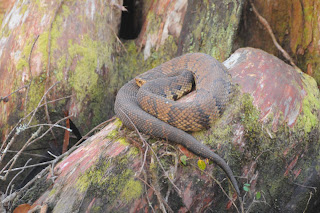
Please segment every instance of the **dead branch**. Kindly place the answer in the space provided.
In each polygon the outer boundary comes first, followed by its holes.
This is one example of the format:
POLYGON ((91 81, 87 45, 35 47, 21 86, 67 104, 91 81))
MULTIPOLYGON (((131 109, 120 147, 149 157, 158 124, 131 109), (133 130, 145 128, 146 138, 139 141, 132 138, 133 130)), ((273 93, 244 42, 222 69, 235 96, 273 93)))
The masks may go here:
POLYGON ((144 141, 147 146, 149 146, 150 149, 156 158, 161 168, 168 179, 174 187, 179 195, 180 197, 181 195, 181 190, 176 186, 168 175, 160 161, 157 155, 152 148, 144 139, 137 128, 129 117, 120 109, 122 112, 127 118, 130 122, 131 124, 134 128, 137 133, 142 141, 144 141))
MULTIPOLYGON (((193 167, 208 175, 209 177, 215 181, 220 188, 227 198, 231 201, 233 206, 235 207, 237 212, 239 213, 240 212, 236 205, 234 202, 234 200, 230 197, 228 195, 224 189, 223 188, 220 182, 221 181, 219 181, 209 173, 205 171, 201 170, 200 169, 198 166, 195 166, 191 164, 193 167)), ((243 209, 241 212, 244 212, 243 209)), ((241 204, 242 206, 242 201, 241 204)))
POLYGON ((273 42, 276 47, 290 63, 295 69, 301 71, 295 64, 293 60, 290 56, 281 46, 277 41, 271 27, 265 18, 261 16, 255 7, 252 1, 253 0, 250 0, 251 8, 252 6, 253 11, 258 18, 260 22, 267 30, 271 37, 273 42))
MULTIPOLYGON (((49 82, 50 76, 50 67, 51 61, 50 63, 51 53, 51 32, 53 24, 54 20, 55 21, 57 14, 61 7, 64 0, 61 0, 56 10, 50 25, 48 36, 48 48, 47 50, 48 54, 47 69, 45 86, 45 90, 47 90, 49 82)), ((44 99, 45 107, 45 111, 47 122, 50 124, 52 124, 52 122, 50 118, 47 102, 47 94, 45 94, 44 99)), ((56 144, 57 144, 57 139, 52 129, 51 128, 51 133, 54 139, 56 144)))
POLYGON ((116 119, 116 117, 112 117, 112 118, 108 120, 101 123, 92 129, 84 136, 72 147, 76 147, 78 145, 84 140, 93 132, 97 130, 99 128, 116 119))
POLYGON ((31 59, 33 50, 36 43, 39 37, 39 35, 37 35, 34 41, 29 54, 28 63, 28 69, 30 77, 30 81, 28 85, 27 84, 27 89, 26 94, 24 106, 25 106, 24 112, 26 113, 27 107, 26 107, 27 105, 29 92, 33 79, 33 77, 31 67, 31 59))
MULTIPOLYGON (((8 136, 5 140, 1 147, 1 151, 3 148, 5 144, 6 146, 3 152, 1 153, 0 158, 0 163, 4 158, 7 152, 7 150, 9 150, 15 139, 17 135, 18 135, 28 127, 32 121, 35 114, 39 108, 40 105, 43 100, 45 95, 57 84, 60 82, 57 82, 51 86, 46 92, 44 96, 43 95, 41 99, 38 104, 38 105, 35 110, 34 110, 30 119, 28 123, 21 126, 20 124, 21 124, 24 119, 20 119, 16 126, 12 129, 8 136), (14 136, 13 136, 8 144, 6 144, 7 140, 9 137, 16 129, 16 132, 14 136)), ((50 129, 52 129, 51 127, 50 129)), ((0 173, 1 175, 1 171, 0 173)))
POLYGON ((127 54, 128 52, 126 48, 117 35, 117 34, 111 25, 107 24, 106 25, 108 28, 109 26, 109 30, 110 28, 113 33, 116 39, 121 45, 127 54))
POLYGON ((38 104, 38 105, 34 111, 27 125, 28 127, 32 121, 34 116, 35 116, 35 114, 39 108, 40 106, 40 105, 45 98, 49 91, 58 84, 61 82, 59 81, 57 82, 56 82, 48 89, 47 89, 45 93, 42 97, 38 104))
MULTIPOLYGON (((22 170, 17 173, 11 180, 8 185, 5 193, 6 197, 8 195, 8 191, 10 187, 10 186, 13 182, 24 170, 23 168, 22 170)), ((31 158, 29 159, 28 160, 25 164, 24 167, 28 165, 27 164, 33 159, 31 158)))
POLYGON ((73 131, 69 128, 67 128, 63 126, 56 124, 39 124, 31 126, 30 126, 25 129, 27 129, 43 126, 50 126, 64 129, 70 132, 71 132, 73 131))
MULTIPOLYGON (((31 115, 31 114, 36 113, 37 110, 41 107, 45 105, 46 104, 42 104, 37 107, 37 108, 32 111, 27 115, 23 118, 19 120, 19 121, 12 129, 7 136, 2 144, 1 148, 0 149, 0 150, 4 150, 3 149, 7 144, 8 139, 10 138, 13 133, 23 121, 31 115)), ((74 95, 69 95, 71 96, 68 96, 52 100, 52 101, 47 102, 47 103, 51 103, 61 100, 69 98, 73 96, 74 95)), ((0 154, 0 162, 3 157, 0 154)), ((10 142, 15 140, 11 138, 10 142)), ((15 136, 16 135, 12 136, 15 137, 15 136)))
POLYGON ((39 140, 43 138, 54 126, 63 121, 71 117, 72 115, 69 116, 64 118, 63 118, 59 120, 40 136, 38 137, 43 126, 40 126, 38 130, 33 134, 32 135, 29 139, 19 151, 13 158, 14 159, 12 164, 10 160, 6 165, 0 172, 1 175, 3 173, 5 168, 10 164, 10 166, 5 175, 6 176, 0 176, 0 179, 5 180, 7 176, 11 170, 17 159, 26 148, 34 143, 39 140))
POLYGON ((19 151, 7 164, 0 172, 0 174, 2 174, 5 168, 10 164, 9 168, 7 173, 3 176, 0 175, 0 179, 2 180, 6 180, 7 177, 10 171, 18 158, 22 152, 31 142, 34 138, 38 136, 42 128, 43 127, 39 127, 37 131, 31 135, 31 136, 21 149, 19 151), (12 163, 10 163, 12 159, 13 159, 12 163))
POLYGON ((13 94, 29 86, 27 85, 25 85, 19 88, 13 92, 12 92, 9 94, 3 97, 0 97, 0 103, 2 101, 7 102, 10 100, 8 98, 13 94))

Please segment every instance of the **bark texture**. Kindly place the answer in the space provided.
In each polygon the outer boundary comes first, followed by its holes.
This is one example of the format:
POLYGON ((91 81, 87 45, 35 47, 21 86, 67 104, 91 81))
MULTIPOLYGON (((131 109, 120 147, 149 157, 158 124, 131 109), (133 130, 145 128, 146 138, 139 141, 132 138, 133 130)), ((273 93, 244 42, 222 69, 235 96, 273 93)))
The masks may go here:
MULTIPOLYGON (((320 21, 318 17, 320 16, 320 2, 316 0, 298 0, 294 1, 288 0, 265 1, 261 0, 254 0, 253 2, 259 12, 269 23, 279 43, 291 56, 294 60, 297 66, 301 68, 307 74, 315 78, 318 85, 320 84, 320 47, 319 43, 320 37, 320 21)), ((283 57, 280 52, 276 48, 273 43, 270 36, 250 8, 250 4, 248 2, 244 7, 244 11, 242 17, 242 22, 240 26, 240 33, 238 37, 239 45, 244 47, 248 46, 260 48, 283 59, 283 57)))

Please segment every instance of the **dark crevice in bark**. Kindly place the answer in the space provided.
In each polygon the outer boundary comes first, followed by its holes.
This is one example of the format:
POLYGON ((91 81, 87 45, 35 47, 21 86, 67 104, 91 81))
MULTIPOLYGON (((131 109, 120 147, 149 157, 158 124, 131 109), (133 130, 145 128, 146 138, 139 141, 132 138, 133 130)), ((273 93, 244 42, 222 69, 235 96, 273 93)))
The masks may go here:
POLYGON ((119 36, 122 39, 129 40, 136 39, 138 36, 141 30, 142 22, 142 15, 143 1, 141 0, 124 0, 123 5, 127 10, 122 12, 121 23, 120 27, 119 36))

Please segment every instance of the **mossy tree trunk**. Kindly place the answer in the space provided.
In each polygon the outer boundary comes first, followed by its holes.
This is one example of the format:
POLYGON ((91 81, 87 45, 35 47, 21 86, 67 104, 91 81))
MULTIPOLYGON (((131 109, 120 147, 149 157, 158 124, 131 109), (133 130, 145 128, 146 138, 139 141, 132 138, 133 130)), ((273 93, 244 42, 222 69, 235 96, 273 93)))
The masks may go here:
MULTIPOLYGON (((0 122, 1 132, 5 136, 18 119, 35 107, 48 86, 61 81, 48 95, 48 100, 71 94, 72 98, 48 107, 53 121, 61 118, 64 111, 74 115, 73 120, 84 133, 98 123, 113 115, 113 103, 117 90, 129 79, 174 57, 189 52, 206 52, 222 62, 231 54, 238 27, 243 1, 235 0, 192 1, 182 0, 152 0, 128 5, 127 11, 134 11, 134 27, 131 35, 123 29, 121 43, 117 38, 121 17, 122 2, 108 1, 68 1, 55 2, 49 1, 33 1, 29 4, 19 1, 3 19, 1 45, 3 51, 0 60, 1 66, 7 70, 0 73, 9 80, 1 82, 0 89, 7 94, 32 81, 28 101, 25 103, 26 89, 10 97, 9 102, 0 103, 5 113, 0 122), (12 14, 19 14, 20 24, 11 23, 12 14), (37 34, 40 38, 34 43, 37 34), (140 8, 131 8, 136 4, 140 8)), ((265 53, 249 49, 237 52, 224 63, 233 73, 234 81, 240 85, 235 101, 211 130, 193 134, 213 149, 226 160, 237 175, 241 185, 248 184, 242 191, 246 210, 268 211, 281 209, 300 210, 308 207, 308 190, 302 184, 314 187, 319 179, 316 165, 319 158, 319 93, 312 79, 293 70, 265 53), (268 64, 287 68, 286 75, 277 74, 289 85, 278 90, 267 85, 276 82, 271 78, 266 78, 267 72, 253 73, 238 78, 248 67, 260 71, 262 65, 271 58, 277 62, 268 64), (240 62, 244 63, 239 71, 231 66, 240 62), (246 90, 253 78, 255 83, 251 90, 246 90), (264 57, 250 61, 251 55, 264 57), (250 66, 244 62, 243 58, 248 58, 250 66), (290 184, 295 180, 299 184, 290 184), (296 202, 300 205, 290 205, 296 202)), ((213 209, 236 211, 230 199, 235 194, 224 179, 225 174, 213 164, 209 164, 204 172, 197 167, 198 157, 190 154, 181 146, 182 153, 173 145, 148 139, 158 156, 156 157, 139 143, 139 137, 125 137, 126 133, 133 135, 128 131, 118 132, 121 123, 116 121, 103 129, 56 166, 53 174, 57 176, 52 186, 51 174, 46 175, 27 193, 26 198, 15 203, 28 202, 40 205, 47 203, 54 212, 93 211, 97 212, 170 210, 175 211, 209 211, 213 209), (187 156, 186 165, 180 164, 180 156, 187 156), (220 181, 228 196, 222 193, 219 183, 213 177, 220 181), (39 185, 43 186, 40 190, 36 189, 39 185)), ((40 112, 36 122, 46 122, 44 112, 40 112)), ((131 24, 122 18, 121 28, 131 24)), ((316 201, 316 196, 310 197, 316 201)))

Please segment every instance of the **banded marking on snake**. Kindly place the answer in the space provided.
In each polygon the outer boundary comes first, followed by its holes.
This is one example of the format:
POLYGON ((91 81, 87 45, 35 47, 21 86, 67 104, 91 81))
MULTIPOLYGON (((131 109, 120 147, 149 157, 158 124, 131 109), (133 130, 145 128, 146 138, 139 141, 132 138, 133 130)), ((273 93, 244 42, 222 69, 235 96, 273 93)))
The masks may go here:
POLYGON ((116 114, 122 121, 124 125, 131 129, 135 127, 142 133, 165 139, 182 145, 195 154, 214 161, 219 167, 223 169, 230 181, 239 197, 240 191, 236 180, 231 169, 225 161, 208 147, 197 140, 185 131, 196 131, 210 127, 214 120, 220 117, 229 101, 233 92, 233 87, 230 76, 226 69, 219 61, 208 55, 201 53, 191 53, 173 59, 140 75, 127 83, 118 91, 116 98, 114 110, 116 114), (180 92, 181 87, 186 90, 191 89, 190 83, 187 79, 190 77, 190 72, 194 79, 196 95, 193 101, 187 104, 174 101, 186 92, 180 92), (177 79, 182 78, 185 84, 181 85, 176 85, 177 79), (165 89, 174 87, 177 91, 172 92, 165 89), (147 80, 144 84, 139 81, 147 80))

